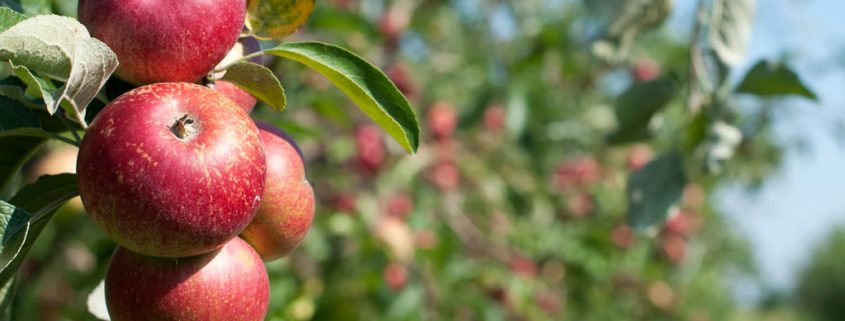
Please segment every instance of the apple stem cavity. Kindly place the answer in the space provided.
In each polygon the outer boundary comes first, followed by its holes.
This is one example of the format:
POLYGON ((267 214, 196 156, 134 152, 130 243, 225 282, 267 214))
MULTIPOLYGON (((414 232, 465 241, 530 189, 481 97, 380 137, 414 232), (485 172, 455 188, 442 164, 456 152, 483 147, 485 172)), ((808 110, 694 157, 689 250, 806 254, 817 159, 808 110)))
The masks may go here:
POLYGON ((188 140, 194 136, 198 130, 196 122, 188 115, 186 114, 176 120, 170 128, 174 135, 181 140, 188 140))

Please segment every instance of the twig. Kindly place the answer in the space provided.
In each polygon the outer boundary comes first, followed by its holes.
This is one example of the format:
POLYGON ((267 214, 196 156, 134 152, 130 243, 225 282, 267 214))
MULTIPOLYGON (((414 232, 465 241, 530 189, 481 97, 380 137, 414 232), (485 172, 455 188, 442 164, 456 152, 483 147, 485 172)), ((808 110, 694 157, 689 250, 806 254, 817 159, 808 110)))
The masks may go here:
MULTIPOLYGON (((76 142, 72 142, 76 147, 80 146, 82 140, 80 136, 73 127, 68 121, 66 117, 66 112, 63 110, 61 110, 61 114, 59 118, 62 123, 66 126, 73 136, 76 142)), ((65 137, 59 136, 63 138, 65 137)))
POLYGON ((704 0, 699 0, 697 4, 695 15, 695 22, 690 40, 690 62, 688 78, 689 88, 689 95, 687 101, 687 107, 691 112, 696 113, 700 107, 702 98, 699 91, 699 67, 704 65, 701 55, 701 48, 699 43, 702 26, 705 18, 704 14, 705 10, 705 5, 704 0))
POLYGON ((217 73, 219 73, 225 71, 234 64, 249 60, 255 57, 260 56, 265 54, 264 50, 261 50, 244 56, 235 60, 230 63, 229 63, 224 66, 217 68, 216 68, 211 72, 212 74, 217 73))

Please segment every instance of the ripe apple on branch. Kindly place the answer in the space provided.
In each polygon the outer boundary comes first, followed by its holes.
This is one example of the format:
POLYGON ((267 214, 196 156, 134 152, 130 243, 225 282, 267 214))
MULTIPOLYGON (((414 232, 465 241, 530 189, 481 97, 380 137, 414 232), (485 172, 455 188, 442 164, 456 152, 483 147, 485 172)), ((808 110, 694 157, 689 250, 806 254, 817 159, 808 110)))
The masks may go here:
MULTIPOLYGON (((80 147, 76 173, 41 177, 28 190, 55 189, 42 203, 27 202, 25 208, 3 201, 0 206, 16 209, 8 213, 33 212, 21 225, 48 221, 58 205, 78 194, 95 224, 119 246, 111 258, 105 281, 106 302, 112 320, 263 320, 269 303, 269 282, 262 260, 270 261, 287 255, 300 244, 309 230, 316 206, 313 190, 305 175, 305 158, 293 138, 275 126, 252 119, 249 113, 258 100, 278 111, 285 109, 287 100, 280 80, 259 62, 262 55, 272 55, 296 61, 324 75, 411 154, 419 145, 419 125, 408 101, 383 72, 350 51, 322 42, 288 42, 262 51, 256 38, 278 40, 295 31, 313 11, 313 0, 268 1, 225 0, 149 1, 79 0, 78 21, 62 16, 27 17, 3 6, 0 13, 0 58, 16 67, 16 75, 25 86, 38 87, 46 106, 46 117, 58 119, 63 126, 55 127, 23 119, 14 126, 0 128, 5 134, 59 140, 80 147), (110 101, 99 92, 111 74, 137 87, 110 101), (86 111, 93 100, 104 105, 88 125, 86 111), (45 35, 44 26, 57 26, 64 31, 45 35), (43 87, 49 81, 65 82, 60 88, 43 87), (247 36, 235 44, 244 29, 247 36), (60 135, 69 131, 73 139, 60 135), (222 61, 229 52, 232 59, 222 61)), ((30 115, 29 108, 41 107, 14 95, 9 102, 17 115, 30 115)), ((23 235, 18 226, 6 226, 7 237, 34 240, 40 228, 23 235)), ((19 251, 3 271, 19 267, 27 251, 19 251)), ((13 151, 23 162, 32 154, 30 150, 13 151)), ((32 151, 40 147, 33 140, 32 151)))

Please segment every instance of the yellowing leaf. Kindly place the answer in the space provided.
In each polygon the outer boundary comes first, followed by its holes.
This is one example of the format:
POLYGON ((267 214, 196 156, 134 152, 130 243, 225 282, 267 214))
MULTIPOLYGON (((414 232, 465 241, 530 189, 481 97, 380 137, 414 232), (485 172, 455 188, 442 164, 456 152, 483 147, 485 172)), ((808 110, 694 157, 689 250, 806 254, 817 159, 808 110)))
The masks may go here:
POLYGON ((258 38, 265 38, 278 39, 291 34, 299 27, 305 23, 311 13, 314 9, 315 4, 315 0, 250 0, 248 4, 248 8, 246 25, 253 33, 258 38))

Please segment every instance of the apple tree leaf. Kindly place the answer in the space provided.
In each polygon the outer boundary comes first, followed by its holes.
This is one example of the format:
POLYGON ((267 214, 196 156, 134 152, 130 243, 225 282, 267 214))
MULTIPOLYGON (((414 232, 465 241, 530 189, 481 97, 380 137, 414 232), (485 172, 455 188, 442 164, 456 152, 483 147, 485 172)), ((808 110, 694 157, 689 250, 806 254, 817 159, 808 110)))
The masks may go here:
POLYGON ((677 85, 671 78, 664 77, 653 80, 634 84, 617 98, 615 104, 615 113, 618 125, 617 129, 606 138, 610 144, 624 144, 647 139, 651 136, 649 125, 654 115, 668 104, 674 97, 677 91, 677 85))
POLYGON ((612 63, 618 63, 627 57, 629 50, 636 39, 640 34, 653 29, 662 24, 672 11, 672 1, 668 0, 585 0, 584 2, 589 11, 605 21, 603 31, 599 38, 592 43, 591 50, 598 57, 612 63))
POLYGON ((24 13, 31 16, 38 15, 53 13, 53 0, 18 0, 20 3, 24 13))
POLYGON ((4 283, 0 288, 0 320, 11 320, 11 308, 13 300, 15 293, 15 288, 16 280, 17 279, 13 278, 4 283))
POLYGON ((255 37, 267 39, 279 39, 295 32, 300 26, 304 24, 314 9, 315 5, 315 0, 248 0, 246 25, 248 29, 252 31, 255 37))
POLYGON ((24 128, 38 128, 41 126, 37 116, 31 110, 8 98, 0 96, 0 152, 0 186, 0 191, 6 191, 11 187, 22 166, 47 140, 46 138, 29 136, 23 137, 3 136, 3 132, 24 128))
POLYGON ((637 230, 644 231, 665 221, 669 214, 669 209, 680 200, 687 181, 683 160, 681 154, 673 151, 661 155, 651 161, 644 167, 631 174, 627 184, 628 209, 627 218, 629 225, 637 230))
POLYGON ((19 13, 15 11, 10 8, 4 7, 0 7, 0 32, 4 31, 8 29, 12 26, 26 19, 26 16, 19 13))
POLYGON ((248 62, 238 62, 228 67, 222 80, 228 81, 236 85, 258 99, 269 105, 274 109, 278 111, 284 110, 286 103, 286 99, 284 89, 278 79, 271 70, 259 64, 248 62))
POLYGON ((35 182, 22 188, 9 202, 0 201, 0 250, 0 284, 4 284, 14 276, 21 263, 38 236, 57 210, 70 199, 78 195, 75 174, 44 175, 35 182))
POLYGON ((11 76, 1 79, 0 81, 0 96, 4 96, 13 100, 29 108, 34 109, 41 108, 42 105, 38 102, 31 100, 26 96, 25 91, 27 84, 17 77, 11 76))
POLYGON ((0 285, 0 316, 5 320, 9 319, 9 308, 14 295, 14 284, 15 276, 26 256, 34 244, 37 238, 55 213, 66 201, 78 195, 75 174, 61 174, 50 176, 43 176, 34 183, 26 186, 17 193, 9 202, 0 201, 0 285))
POLYGON ((811 89, 806 86, 795 72, 785 64, 761 60, 751 68, 739 85, 735 92, 752 94, 763 97, 768 97, 790 95, 798 95, 814 101, 818 100, 817 96, 811 89))
POLYGON ((713 0, 711 19, 709 26, 708 35, 708 41, 710 46, 722 62, 729 66, 734 66, 742 62, 745 55, 751 34, 755 7, 755 0, 713 0))
POLYGON ((63 101, 68 102, 74 111, 83 116, 86 107, 94 98, 99 90, 118 65, 117 56, 103 43, 91 37, 83 25, 71 18, 53 15, 40 15, 21 21, 0 33, 0 60, 9 61, 15 68, 15 73, 30 86, 37 86, 50 113, 55 113, 63 101), (48 81, 39 77, 43 76, 65 82, 64 86, 57 88, 47 85, 48 81))
POLYGON ((316 42, 290 42, 265 50, 265 53, 275 55, 293 60, 303 64, 320 73, 326 77, 352 100, 366 114, 385 130, 409 153, 413 153, 418 149, 420 128, 416 116, 409 103, 396 86, 381 70, 348 50, 328 44, 316 42))
POLYGON ((8 8, 16 12, 20 13, 24 11, 22 5, 20 4, 20 0, 0 0, 0 6, 8 8))

